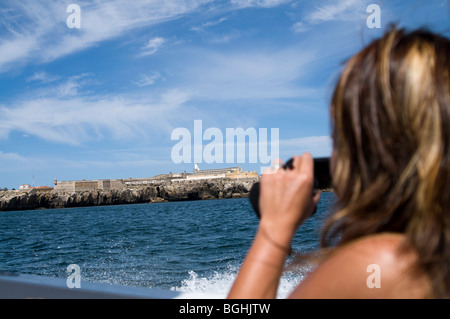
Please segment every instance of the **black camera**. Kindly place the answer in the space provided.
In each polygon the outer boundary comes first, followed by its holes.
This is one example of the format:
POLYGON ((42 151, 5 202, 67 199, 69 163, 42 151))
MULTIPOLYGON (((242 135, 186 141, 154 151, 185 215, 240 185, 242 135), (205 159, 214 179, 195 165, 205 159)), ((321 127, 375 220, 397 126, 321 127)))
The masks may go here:
MULTIPOLYGON (((321 189, 330 188, 332 187, 332 181, 330 171, 330 158, 326 157, 327 158, 314 158, 314 191, 321 189)), ((255 183, 250 191, 249 198, 253 208, 257 214, 258 218, 260 217, 259 208, 259 204, 260 182, 255 183)), ((282 169, 293 169, 293 159, 289 159, 283 166, 282 169)))

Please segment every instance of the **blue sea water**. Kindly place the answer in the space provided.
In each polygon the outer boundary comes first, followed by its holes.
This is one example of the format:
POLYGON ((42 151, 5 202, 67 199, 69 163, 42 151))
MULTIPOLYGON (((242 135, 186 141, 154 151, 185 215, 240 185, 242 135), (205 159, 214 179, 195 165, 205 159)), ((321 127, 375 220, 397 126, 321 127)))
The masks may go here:
MULTIPOLYGON (((232 199, 142 204, 29 211, 0 212, 0 270, 51 277, 67 278, 67 265, 74 264, 80 265, 82 280, 93 282, 166 289, 190 293, 204 293, 218 298, 225 297, 250 246, 257 227, 258 221, 248 199, 232 199)), ((316 214, 302 225, 293 241, 293 249, 300 252, 317 250, 321 226, 335 198, 334 193, 322 193, 316 214)), ((301 280, 308 269, 283 275, 280 285, 278 297, 283 298, 301 280)))

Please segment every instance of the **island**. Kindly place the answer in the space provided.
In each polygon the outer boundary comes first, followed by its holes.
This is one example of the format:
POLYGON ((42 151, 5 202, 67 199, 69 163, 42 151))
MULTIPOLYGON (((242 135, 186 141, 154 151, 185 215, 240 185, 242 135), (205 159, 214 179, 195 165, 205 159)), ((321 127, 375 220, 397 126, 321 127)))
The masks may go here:
POLYGON ((252 186, 260 179, 256 171, 243 171, 241 167, 236 167, 201 170, 196 163, 192 173, 176 173, 162 174, 149 178, 109 179, 97 180, 63 181, 54 180, 54 187, 32 187, 22 185, 18 190, 6 191, 0 191, 0 211, 10 211, 61 208, 92 206, 182 201, 214 199, 237 198, 248 197, 252 186))

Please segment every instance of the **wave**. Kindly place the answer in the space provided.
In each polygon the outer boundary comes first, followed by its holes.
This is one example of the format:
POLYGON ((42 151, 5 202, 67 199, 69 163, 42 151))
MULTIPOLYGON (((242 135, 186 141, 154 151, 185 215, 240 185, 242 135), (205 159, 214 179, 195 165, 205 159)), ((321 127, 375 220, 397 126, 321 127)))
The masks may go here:
MULTIPOLYGON (((180 286, 170 288, 170 290, 185 293, 188 295, 194 295, 207 296, 212 299, 222 299, 226 297, 238 273, 239 268, 230 266, 225 272, 215 272, 208 276, 201 276, 193 270, 188 272, 189 278, 182 281, 180 286)), ((294 272, 287 272, 281 277, 276 298, 281 299, 287 298, 296 286, 304 279, 305 275, 310 269, 305 268, 294 272)))

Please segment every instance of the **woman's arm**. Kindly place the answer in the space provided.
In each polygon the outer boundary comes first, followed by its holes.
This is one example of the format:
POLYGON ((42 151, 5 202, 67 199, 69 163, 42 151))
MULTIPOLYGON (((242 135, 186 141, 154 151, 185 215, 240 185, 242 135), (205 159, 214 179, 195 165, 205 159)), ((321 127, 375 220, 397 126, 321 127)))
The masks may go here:
POLYGON ((285 260, 290 251, 291 242, 298 228, 311 214, 320 197, 318 192, 313 198, 313 160, 310 154, 305 154, 300 157, 294 157, 293 170, 280 170, 264 175, 261 179, 261 189, 260 204, 261 218, 258 230, 253 243, 228 296, 230 298, 275 298, 279 281, 283 270, 285 260))
POLYGON ((229 293, 228 298, 243 298, 250 299, 275 298, 279 281, 283 270, 284 262, 288 254, 288 250, 273 244, 264 233, 263 229, 259 228, 251 248, 243 263, 238 275, 229 293))

